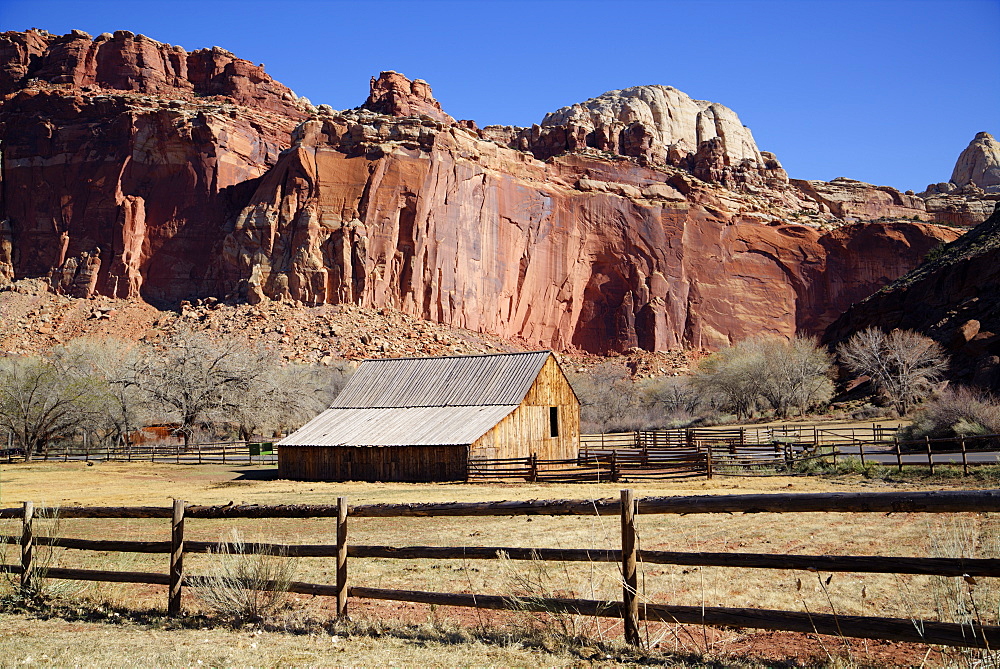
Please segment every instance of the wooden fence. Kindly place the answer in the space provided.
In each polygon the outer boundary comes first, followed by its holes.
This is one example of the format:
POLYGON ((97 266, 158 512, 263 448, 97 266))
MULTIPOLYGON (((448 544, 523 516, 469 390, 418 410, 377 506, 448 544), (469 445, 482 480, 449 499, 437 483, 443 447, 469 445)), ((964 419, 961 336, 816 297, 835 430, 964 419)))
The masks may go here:
POLYGON ((168 585, 168 611, 172 616, 181 613, 181 594, 188 579, 183 564, 184 553, 236 552, 335 559, 337 576, 332 584, 293 582, 287 585, 266 584, 289 592, 335 597, 338 617, 347 615, 349 598, 392 600, 450 606, 571 613, 623 619, 625 640, 639 645, 639 620, 818 633, 840 636, 995 649, 1000 647, 1000 626, 761 609, 706 606, 683 606, 641 601, 637 590, 640 565, 660 564, 842 572, 934 575, 969 578, 1000 576, 1000 560, 992 559, 680 552, 638 550, 636 539, 636 514, 797 513, 806 512, 909 513, 1000 512, 1000 490, 899 493, 823 493, 634 498, 631 490, 622 490, 620 500, 567 500, 424 504, 380 504, 349 507, 344 497, 335 505, 257 505, 189 506, 178 500, 170 507, 68 507, 58 510, 61 518, 170 518, 170 540, 158 541, 89 540, 34 536, 34 505, 26 501, 21 508, 0 509, 0 518, 21 518, 22 535, 0 537, 1 542, 21 545, 21 564, 0 564, 0 571, 19 575, 22 586, 29 589, 36 578, 168 585), (547 560, 620 563, 622 599, 615 601, 396 590, 349 585, 348 558, 547 560), (621 550, 506 547, 395 546, 349 545, 347 518, 379 517, 577 515, 620 515, 621 550), (335 518, 336 545, 223 544, 185 540, 186 519, 335 518), (35 571, 34 545, 54 545, 69 549, 168 554, 167 573, 137 573, 49 567, 43 574, 35 571))
MULTIPOLYGON (((68 442, 54 444, 42 452, 33 455, 33 459, 43 461, 138 461, 181 464, 276 464, 277 458, 275 448, 271 442, 257 442, 235 441, 190 444, 186 447, 181 443, 165 443, 147 442, 127 445, 123 444, 111 445, 82 441, 78 443, 68 442)), ((14 457, 24 457, 24 450, 10 446, 0 451, 0 457, 6 457, 10 463, 14 457)))
MULTIPOLYGON (((896 429, 874 424, 869 428, 821 428, 813 426, 719 429, 715 428, 656 431, 643 431, 606 435, 581 435, 580 463, 595 460, 609 464, 608 469, 601 472, 604 480, 630 480, 644 475, 637 463, 646 462, 655 457, 673 457, 688 462, 687 475, 733 475, 744 476, 786 474, 795 473, 808 461, 821 460, 834 465, 845 458, 855 458, 863 466, 878 464, 897 468, 901 473, 904 467, 927 467, 932 475, 937 467, 944 465, 960 466, 963 474, 968 475, 974 466, 1000 464, 1000 435, 988 435, 954 438, 901 441, 896 436, 896 429), (631 464, 615 468, 609 465, 613 461, 631 464)), ((666 478, 675 472, 645 471, 647 477, 666 478)), ((594 480, 589 474, 581 474, 580 480, 594 480)))

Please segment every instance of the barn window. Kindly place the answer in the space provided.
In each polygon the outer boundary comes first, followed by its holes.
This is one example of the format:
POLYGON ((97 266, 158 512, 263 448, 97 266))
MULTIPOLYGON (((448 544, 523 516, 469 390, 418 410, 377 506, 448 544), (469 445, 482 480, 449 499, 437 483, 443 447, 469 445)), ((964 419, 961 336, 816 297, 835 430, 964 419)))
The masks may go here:
POLYGON ((550 437, 559 437, 559 422, 558 407, 549 407, 550 433, 550 437))

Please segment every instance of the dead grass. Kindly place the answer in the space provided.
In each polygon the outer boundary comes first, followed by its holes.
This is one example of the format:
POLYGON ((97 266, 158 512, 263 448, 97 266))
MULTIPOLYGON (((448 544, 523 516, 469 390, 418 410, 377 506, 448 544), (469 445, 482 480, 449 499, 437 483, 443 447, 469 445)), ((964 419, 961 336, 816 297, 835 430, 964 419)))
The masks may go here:
MULTIPOLYGON (((860 477, 723 479, 625 484, 420 484, 310 483, 273 480, 266 468, 124 464, 36 463, 1 467, 3 507, 24 500, 60 505, 168 505, 174 496, 195 503, 334 503, 342 495, 353 503, 616 497, 620 488, 632 487, 638 496, 762 492, 871 491, 937 489, 940 482, 903 483, 865 480, 860 477)), ((895 514, 889 516, 809 513, 792 516, 775 514, 662 516, 638 516, 640 548, 659 550, 722 551, 867 555, 934 555, 953 533, 960 522, 961 546, 975 548, 1000 535, 1000 520, 986 514, 961 514, 956 517, 895 514)), ((941 592, 955 589, 929 577, 858 574, 824 574, 779 570, 746 570, 643 565, 640 592, 647 600, 692 605, 743 606, 851 614, 948 619, 959 614, 940 604, 941 592)), ((503 562, 476 560, 441 561, 370 559, 350 561, 350 581, 355 585, 422 590, 508 594, 520 584, 543 583, 547 595, 607 599, 621 597, 616 564, 503 562)), ((617 517, 563 517, 352 519, 348 528, 351 544, 617 548, 619 539, 617 517)), ((282 650, 285 640, 276 638, 262 665, 305 664, 573 664, 573 655, 557 648, 546 651, 490 647, 490 652, 451 645, 433 650, 435 642, 424 640, 418 655, 413 642, 396 640, 367 656, 348 639, 336 651, 316 640, 314 651, 341 655, 312 656, 313 641, 297 636, 303 643, 299 650, 282 650)), ((330 519, 281 519, 228 521, 188 519, 186 530, 189 539, 211 541, 236 528, 246 540, 297 543, 335 543, 334 528, 330 519)), ((435 610, 424 606, 351 601, 352 612, 416 624, 439 618, 469 627, 507 625, 511 615, 459 609, 435 610)), ((74 537, 164 540, 170 535, 168 520, 63 519, 61 533, 74 537)), ((54 565, 165 573, 167 556, 110 554, 56 549, 54 565)), ((217 631, 185 633, 177 649, 146 649, 156 664, 250 663, 197 640, 217 631)), ((165 608, 165 588, 154 586, 87 584, 78 596, 115 606, 165 608)), ((726 647, 716 637, 659 626, 649 628, 650 641, 672 652, 711 657, 726 647)), ((334 581, 334 567, 330 559, 300 558, 295 579, 323 583, 334 581)), ((298 596, 294 605, 306 615, 331 618, 333 603, 327 599, 298 596)), ((184 562, 188 573, 207 573, 213 556, 187 555, 184 562)), ((583 630, 592 638, 618 639, 622 632, 612 622, 583 630)), ((125 635, 145 645, 161 632, 129 628, 125 635)), ((21 654, 37 653, 31 633, 13 646, 21 654)), ((0 533, 18 534, 18 521, 1 521, 0 533)), ((983 600, 988 622, 996 623, 997 605, 983 600)), ((53 662, 78 664, 69 648, 53 662)), ((197 611, 200 604, 188 593, 185 610, 197 611)), ((86 664, 104 664, 98 646, 86 664)), ((233 654, 243 641, 235 632, 233 654)))
POLYGON ((74 622, 55 619, 43 620, 23 615, 4 615, 4 633, 0 640, 0 653, 2 665, 81 666, 213 667, 234 666, 287 667, 308 666, 577 666, 581 660, 569 654, 523 647, 464 640, 460 643, 424 638, 346 636, 321 633, 299 634, 226 629, 164 630, 141 625, 74 622))

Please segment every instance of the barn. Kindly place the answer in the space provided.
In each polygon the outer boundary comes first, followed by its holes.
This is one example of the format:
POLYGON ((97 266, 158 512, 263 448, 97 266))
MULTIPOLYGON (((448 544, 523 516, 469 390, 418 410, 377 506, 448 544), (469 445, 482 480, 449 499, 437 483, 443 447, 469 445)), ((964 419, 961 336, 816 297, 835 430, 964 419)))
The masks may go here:
POLYGON ((576 458, 579 439, 579 402, 552 351, 445 357, 384 359, 363 361, 330 408, 278 443, 279 476, 287 479, 321 481, 449 481, 469 479, 469 465, 483 459, 536 457, 543 459, 576 458))

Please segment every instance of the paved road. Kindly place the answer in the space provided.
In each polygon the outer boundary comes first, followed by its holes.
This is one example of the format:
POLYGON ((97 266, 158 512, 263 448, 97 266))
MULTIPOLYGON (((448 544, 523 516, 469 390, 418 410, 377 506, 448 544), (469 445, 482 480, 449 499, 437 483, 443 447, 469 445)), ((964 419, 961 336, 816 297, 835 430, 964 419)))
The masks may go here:
MULTIPOLYGON (((871 447, 866 446, 864 450, 865 460, 888 464, 897 464, 897 457, 894 450, 890 447, 880 452, 871 447)), ((968 463, 989 463, 1000 464, 1000 451, 993 451, 987 452, 978 451, 966 453, 968 463)), ((932 457, 934 464, 941 464, 962 463, 962 453, 934 453, 932 457)), ((926 465, 928 461, 927 453, 913 452, 903 452, 901 458, 904 464, 909 463, 926 465)), ((860 457, 860 449, 856 446, 842 446, 838 448, 841 455, 860 457)))

